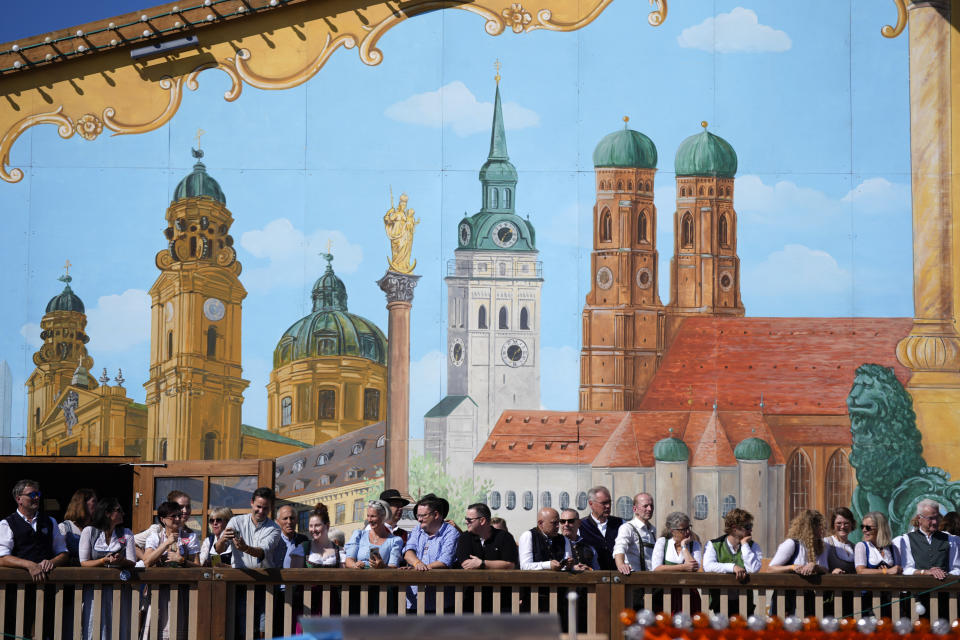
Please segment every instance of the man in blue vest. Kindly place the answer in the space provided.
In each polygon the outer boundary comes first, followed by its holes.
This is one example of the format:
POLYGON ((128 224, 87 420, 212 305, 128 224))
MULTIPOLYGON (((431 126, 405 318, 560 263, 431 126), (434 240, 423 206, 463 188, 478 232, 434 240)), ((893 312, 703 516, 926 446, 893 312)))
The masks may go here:
POLYGON ((617 570, 612 554, 619 528, 623 523, 622 519, 611 515, 612 498, 608 489, 603 486, 597 486, 588 491, 588 503, 591 513, 580 524, 579 532, 585 542, 591 546, 597 553, 597 561, 601 570, 617 570))
POLYGON ((927 499, 919 502, 917 506, 917 513, 919 529, 908 533, 903 540, 903 575, 922 575, 931 576, 938 580, 943 580, 947 574, 960 575, 960 538, 938 530, 938 525, 942 519, 939 502, 927 499))
MULTIPOLYGON (((68 561, 67 545, 54 518, 40 514, 42 493, 38 482, 24 478, 14 485, 12 495, 17 507, 16 511, 0 521, 0 567, 22 568, 28 571, 34 583, 41 584, 55 567, 68 561)), ((9 629, 13 628, 13 616, 22 615, 26 632, 30 634, 34 624, 36 597, 32 587, 26 592, 22 611, 18 610, 15 599, 16 589, 7 589, 6 620, 0 621, 9 629)), ((53 593, 47 592, 43 634, 38 628, 32 637, 53 637, 53 617, 54 609, 50 598, 53 593)))

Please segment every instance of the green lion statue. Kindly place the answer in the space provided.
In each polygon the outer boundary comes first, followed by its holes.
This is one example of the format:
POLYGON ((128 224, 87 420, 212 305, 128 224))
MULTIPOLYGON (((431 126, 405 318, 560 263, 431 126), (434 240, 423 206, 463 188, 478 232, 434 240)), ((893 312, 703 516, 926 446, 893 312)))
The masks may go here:
POLYGON ((960 482, 950 482, 950 475, 941 469, 927 466, 922 455, 921 433, 916 426, 916 415, 912 408, 912 399, 894 374, 893 369, 874 364, 864 364, 857 369, 853 386, 847 399, 852 435, 851 465, 855 468, 858 485, 854 491, 852 510, 859 521, 869 511, 879 511, 886 514, 894 536, 909 530, 909 521, 919 501, 926 498, 937 500, 948 510, 955 509, 960 502, 960 482))

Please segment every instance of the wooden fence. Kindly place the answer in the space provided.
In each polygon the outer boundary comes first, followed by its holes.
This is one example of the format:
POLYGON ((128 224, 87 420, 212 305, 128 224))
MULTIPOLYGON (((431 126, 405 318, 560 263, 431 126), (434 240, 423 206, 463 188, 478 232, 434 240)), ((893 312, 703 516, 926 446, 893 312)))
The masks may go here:
POLYGON ((170 636, 201 640, 253 638, 259 626, 267 638, 294 634, 299 615, 344 616, 420 615, 459 616, 475 613, 552 613, 567 621, 567 593, 578 593, 578 631, 589 636, 622 640, 622 628, 617 615, 625 607, 694 612, 710 607, 725 613, 775 612, 802 615, 884 615, 916 619, 919 615, 914 603, 922 602, 931 618, 957 619, 960 579, 950 575, 942 583, 928 577, 856 576, 818 576, 810 578, 780 574, 755 574, 743 585, 729 575, 694 573, 639 573, 626 577, 610 572, 565 573, 518 571, 428 571, 324 569, 255 570, 217 569, 154 569, 134 571, 125 582, 117 570, 58 567, 45 585, 34 589, 26 570, 0 568, 0 617, 6 637, 88 638, 83 628, 93 629, 92 637, 133 638, 160 638, 164 621, 169 618, 170 636), (416 596, 408 596, 408 586, 417 586, 416 596))

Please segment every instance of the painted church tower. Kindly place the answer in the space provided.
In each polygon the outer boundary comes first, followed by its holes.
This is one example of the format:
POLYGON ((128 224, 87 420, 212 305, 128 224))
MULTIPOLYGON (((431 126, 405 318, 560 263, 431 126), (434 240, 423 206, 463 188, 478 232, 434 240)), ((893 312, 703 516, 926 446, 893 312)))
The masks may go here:
POLYGON ((462 219, 458 226, 458 244, 454 259, 448 262, 446 282, 448 288, 447 393, 451 396, 468 396, 478 406, 475 434, 470 447, 469 462, 486 440, 495 422, 504 410, 521 408, 540 409, 540 318, 542 269, 535 243, 535 232, 532 223, 516 214, 518 172, 509 160, 497 77, 489 157, 478 173, 482 189, 482 207, 478 213, 462 219))
POLYGON ((157 253, 156 264, 161 273, 149 291, 151 298, 151 339, 150 376, 145 385, 148 410, 146 458, 158 460, 211 459, 240 459, 242 394, 249 382, 241 378, 241 304, 247 293, 238 278, 241 271, 229 232, 233 219, 219 184, 207 174, 201 151, 193 151, 196 162, 192 172, 177 185, 166 214, 168 248, 157 253))
POLYGON ((664 347, 664 310, 659 298, 658 255, 656 247, 657 212, 654 203, 654 178, 657 162, 657 149, 648 136, 625 127, 608 135, 598 143, 593 155, 596 185, 596 201, 593 211, 593 250, 591 256, 592 283, 582 315, 583 325, 579 405, 581 410, 625 411, 636 408, 656 370, 664 347))
POLYGON ((734 194, 734 179, 737 169, 737 157, 733 148, 726 140, 707 131, 707 122, 702 122, 703 131, 684 140, 677 150, 675 161, 676 185, 676 211, 674 215, 674 253, 671 263, 671 281, 669 309, 671 332, 685 316, 744 316, 744 309, 740 294, 740 262, 737 253, 737 217, 733 206, 734 194))

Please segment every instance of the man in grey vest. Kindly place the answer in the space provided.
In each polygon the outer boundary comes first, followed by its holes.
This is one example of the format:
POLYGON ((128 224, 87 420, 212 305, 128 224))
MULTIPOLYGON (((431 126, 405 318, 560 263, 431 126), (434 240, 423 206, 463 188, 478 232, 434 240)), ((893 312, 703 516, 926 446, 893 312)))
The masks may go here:
POLYGON ((908 533, 903 539, 903 575, 928 575, 942 581, 948 574, 960 575, 960 538, 938 530, 938 525, 942 519, 939 502, 927 499, 918 503, 916 512, 918 519, 919 529, 908 533))

